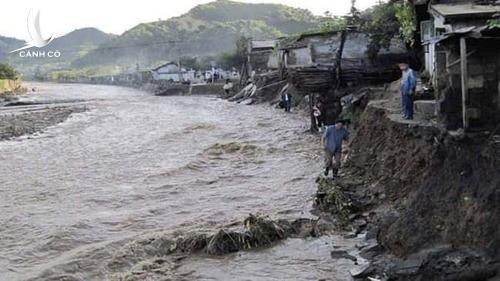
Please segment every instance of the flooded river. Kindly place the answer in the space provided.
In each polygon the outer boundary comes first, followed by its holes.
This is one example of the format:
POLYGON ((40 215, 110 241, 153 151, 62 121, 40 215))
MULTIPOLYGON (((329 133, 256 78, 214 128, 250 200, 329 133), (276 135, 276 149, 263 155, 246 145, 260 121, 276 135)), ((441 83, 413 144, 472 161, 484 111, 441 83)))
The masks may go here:
MULTIPOLYGON (((267 106, 249 106, 232 103, 214 97, 194 96, 158 97, 137 90, 110 86, 35 84, 37 92, 25 95, 21 100, 59 102, 87 107, 87 111, 74 114, 67 120, 33 136, 0 142, 0 280, 79 280, 106 279, 107 269, 99 264, 99 251, 113 252, 114 243, 131 240, 151 232, 184 229, 215 229, 219 226, 241 221, 250 213, 263 213, 273 218, 289 218, 310 217, 311 199, 315 189, 314 180, 321 169, 321 162, 317 155, 319 146, 317 138, 306 133, 308 119, 298 114, 287 114, 267 106)), ((328 257, 333 241, 323 239, 292 239, 270 249, 240 253, 220 259, 196 257, 190 259, 181 267, 195 280, 315 280, 334 277, 335 265, 328 257), (254 274, 260 268, 259 276, 254 274)))

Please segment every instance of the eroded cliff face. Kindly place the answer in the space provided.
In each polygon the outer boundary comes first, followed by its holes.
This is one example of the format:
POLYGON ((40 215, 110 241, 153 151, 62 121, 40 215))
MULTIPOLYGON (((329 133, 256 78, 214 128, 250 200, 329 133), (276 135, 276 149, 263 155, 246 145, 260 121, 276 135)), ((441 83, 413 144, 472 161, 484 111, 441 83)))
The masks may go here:
MULTIPOLYGON (((443 247, 448 251, 465 248, 474 251, 475 255, 485 257, 478 264, 494 261, 500 254, 500 143, 499 132, 484 132, 473 135, 451 134, 436 127, 416 122, 407 123, 398 121, 392 114, 383 108, 371 105, 367 107, 360 120, 360 125, 352 141, 346 166, 353 175, 366 179, 370 184, 357 188, 357 193, 371 194, 382 193, 365 206, 364 212, 373 211, 377 214, 373 222, 380 230, 377 236, 379 243, 391 254, 404 258, 420 252, 443 247)), ((432 262, 427 262, 429 276, 438 276, 432 262)), ((426 267, 422 264, 418 266, 423 272, 426 267)), ((440 259, 445 259, 445 255, 441 255, 440 259)), ((425 280, 442 280, 433 278, 425 280)))

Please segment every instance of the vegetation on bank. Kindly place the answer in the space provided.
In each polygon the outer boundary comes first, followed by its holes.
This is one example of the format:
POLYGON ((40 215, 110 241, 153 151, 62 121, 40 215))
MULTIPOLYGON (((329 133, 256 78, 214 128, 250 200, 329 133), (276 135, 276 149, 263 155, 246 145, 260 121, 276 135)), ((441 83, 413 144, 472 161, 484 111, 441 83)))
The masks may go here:
POLYGON ((8 64, 0 63, 0 101, 11 95, 23 92, 25 91, 21 84, 20 75, 18 71, 8 64))
POLYGON ((11 66, 7 64, 1 63, 0 64, 0 79, 2 79, 17 80, 19 77, 19 73, 11 66))
POLYGON ((41 73, 33 78, 41 81, 45 80, 56 81, 72 81, 77 80, 81 78, 85 78, 101 76, 112 75, 116 75, 127 72, 125 71, 127 70, 116 66, 107 65, 109 66, 88 67, 67 69, 53 70, 46 73, 45 74, 41 73))

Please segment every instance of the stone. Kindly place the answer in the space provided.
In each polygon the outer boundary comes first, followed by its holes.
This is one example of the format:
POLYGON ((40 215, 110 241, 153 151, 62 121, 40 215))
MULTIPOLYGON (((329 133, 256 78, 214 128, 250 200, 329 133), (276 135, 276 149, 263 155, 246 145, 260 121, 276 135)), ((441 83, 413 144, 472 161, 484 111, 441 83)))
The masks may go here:
POLYGON ((366 263, 366 264, 358 266, 359 267, 354 268, 349 271, 352 277, 357 278, 364 278, 366 277, 373 272, 373 268, 371 267, 370 263, 366 263))
POLYGON ((331 233, 335 230, 335 226, 333 222, 330 222, 322 218, 320 218, 316 223, 313 230, 314 234, 314 235, 318 236, 326 234, 331 233))
POLYGON ((381 252, 383 251, 383 247, 375 241, 372 241, 370 245, 363 248, 360 252, 360 256, 367 259, 370 259, 376 256, 381 252))
POLYGON ((368 240, 375 239, 377 239, 378 235, 380 231, 380 227, 374 225, 370 225, 368 228, 365 238, 368 240))
POLYGON ((414 258, 412 259, 408 259, 400 262, 396 264, 394 270, 396 274, 405 276, 417 274, 419 271, 424 261, 424 259, 418 258, 414 258))
POLYGON ((340 258, 348 259, 354 262, 357 262, 357 258, 352 255, 348 254, 347 251, 341 250, 333 250, 335 251, 331 251, 331 257, 334 259, 342 259, 340 258))
POLYGON ((414 102, 414 105, 415 113, 420 114, 425 117, 427 118, 431 118, 436 116, 436 101, 434 100, 418 100, 414 102))

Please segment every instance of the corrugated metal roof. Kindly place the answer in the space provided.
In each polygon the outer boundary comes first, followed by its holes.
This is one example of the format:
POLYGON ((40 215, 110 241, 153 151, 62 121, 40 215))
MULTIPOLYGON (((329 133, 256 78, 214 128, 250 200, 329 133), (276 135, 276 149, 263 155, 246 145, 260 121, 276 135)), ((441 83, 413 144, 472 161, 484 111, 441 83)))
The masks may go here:
POLYGON ((176 67, 177 65, 177 63, 172 61, 166 61, 168 62, 164 62, 153 68, 152 70, 157 70, 167 65, 174 64, 176 67))
POLYGON ((274 48, 276 44, 277 41, 275 40, 252 40, 251 43, 252 49, 261 49, 274 48))
POLYGON ((445 17, 457 17, 471 15, 476 15, 474 16, 483 15, 489 15, 500 12, 500 6, 488 5, 476 5, 472 3, 466 3, 462 4, 435 4, 430 6, 430 9, 445 17))
POLYGON ((433 43, 434 42, 441 42, 453 37, 459 37, 482 38, 491 38, 500 39, 500 28, 493 28, 486 26, 482 26, 476 27, 475 26, 458 29, 452 32, 445 33, 438 38, 434 39, 433 43))

